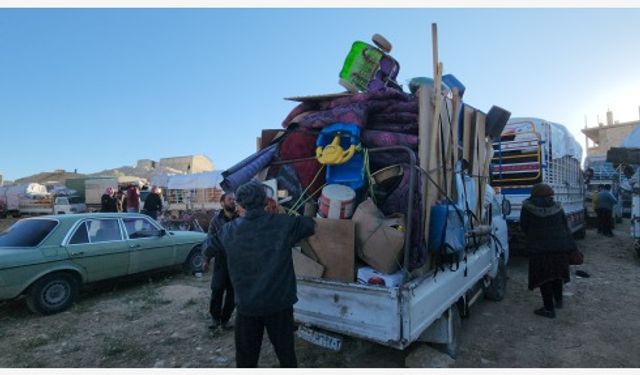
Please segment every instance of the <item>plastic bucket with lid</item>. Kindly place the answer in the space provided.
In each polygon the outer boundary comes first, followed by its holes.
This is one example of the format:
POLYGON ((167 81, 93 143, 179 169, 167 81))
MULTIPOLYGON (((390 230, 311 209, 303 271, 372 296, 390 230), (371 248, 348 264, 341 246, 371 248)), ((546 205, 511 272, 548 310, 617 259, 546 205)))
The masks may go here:
POLYGON ((350 219, 353 214, 356 195, 354 190, 347 186, 336 184, 331 184, 323 188, 319 202, 319 215, 322 217, 332 219, 350 219))

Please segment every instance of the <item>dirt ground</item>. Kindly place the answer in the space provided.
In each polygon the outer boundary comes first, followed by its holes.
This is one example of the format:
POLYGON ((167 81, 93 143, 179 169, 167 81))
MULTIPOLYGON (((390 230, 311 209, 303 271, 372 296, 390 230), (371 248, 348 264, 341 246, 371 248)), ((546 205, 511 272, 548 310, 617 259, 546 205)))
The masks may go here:
MULTIPOLYGON (((21 300, 0 304, 0 367, 206 367, 234 367, 233 333, 228 331, 208 332, 207 327, 209 282, 207 278, 188 277, 178 273, 164 273, 131 280, 107 283, 82 292, 79 301, 68 311, 54 316, 42 317, 33 315, 21 300)), ((522 258, 513 258, 509 267, 508 294, 503 302, 480 301, 471 309, 471 316, 463 321, 463 333, 460 353, 452 366, 465 368, 544 367, 640 367, 640 321, 637 317, 640 297, 640 261, 634 253, 626 222, 617 226, 614 239, 605 238, 590 230, 586 239, 578 242, 585 255, 585 265, 572 268, 587 271, 591 278, 574 278, 565 288, 565 306, 554 320, 534 316, 533 310, 541 306, 540 293, 527 291, 527 261, 522 258)), ((416 344, 403 352, 358 340, 345 339, 343 352, 335 353, 298 340, 296 345, 300 366, 312 368, 373 367, 404 367, 406 357, 412 352, 422 349, 423 344, 416 344)), ((265 336, 260 367, 277 367, 277 359, 265 336)), ((11 220, 0 220, 0 229, 9 224, 11 220)))

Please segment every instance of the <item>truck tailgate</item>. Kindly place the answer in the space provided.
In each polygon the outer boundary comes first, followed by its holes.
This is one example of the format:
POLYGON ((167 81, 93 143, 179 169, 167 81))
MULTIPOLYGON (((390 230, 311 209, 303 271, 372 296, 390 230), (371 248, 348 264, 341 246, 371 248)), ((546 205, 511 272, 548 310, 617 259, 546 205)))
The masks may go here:
POLYGON ((375 287, 357 284, 348 284, 323 280, 298 279, 298 295, 299 301, 294 307, 296 321, 302 324, 313 326, 349 336, 361 338, 391 346, 397 347, 401 338, 401 320, 399 294, 399 288, 391 288, 375 287))

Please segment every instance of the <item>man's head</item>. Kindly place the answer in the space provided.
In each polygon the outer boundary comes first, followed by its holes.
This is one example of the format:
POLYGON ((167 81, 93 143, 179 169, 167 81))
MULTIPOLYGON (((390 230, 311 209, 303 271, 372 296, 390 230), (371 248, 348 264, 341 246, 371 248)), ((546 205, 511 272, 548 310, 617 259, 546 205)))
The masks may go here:
POLYGON ((552 197, 554 196, 554 192, 552 188, 548 185, 543 183, 537 183, 539 184, 535 184, 532 188, 531 195, 534 197, 552 197))
POLYGON ((236 201, 235 194, 231 192, 232 193, 226 193, 222 195, 220 200, 222 207, 225 211, 231 212, 235 212, 236 210, 236 201))
POLYGON ((597 190, 600 192, 604 190, 604 185, 598 185, 597 190))
POLYGON ((236 192, 236 200, 239 205, 243 208, 247 210, 252 210, 260 208, 264 208, 266 199, 265 189, 264 185, 255 181, 251 181, 239 187, 236 192))
POLYGON ((604 190, 607 191, 611 190, 611 185, 607 184, 604 185, 604 190))

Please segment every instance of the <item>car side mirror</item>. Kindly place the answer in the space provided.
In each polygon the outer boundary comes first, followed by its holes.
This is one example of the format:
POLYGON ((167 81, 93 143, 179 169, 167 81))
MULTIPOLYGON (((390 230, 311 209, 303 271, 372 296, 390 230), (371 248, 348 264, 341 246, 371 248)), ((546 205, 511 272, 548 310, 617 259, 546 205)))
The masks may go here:
POLYGON ((509 215, 511 214, 511 204, 509 200, 504 198, 503 197, 502 204, 502 213, 505 218, 509 215))
POLYGON ((165 229, 161 229, 159 232, 159 236, 162 237, 166 236, 167 234, 166 230, 165 229))

